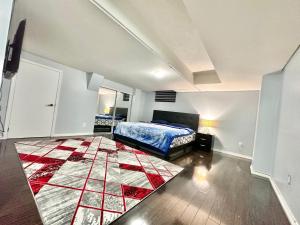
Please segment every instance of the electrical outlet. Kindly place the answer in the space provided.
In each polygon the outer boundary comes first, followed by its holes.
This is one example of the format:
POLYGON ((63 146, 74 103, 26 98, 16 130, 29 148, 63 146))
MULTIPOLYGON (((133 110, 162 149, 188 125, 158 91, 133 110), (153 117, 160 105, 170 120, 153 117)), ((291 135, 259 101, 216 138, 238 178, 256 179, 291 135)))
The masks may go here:
POLYGON ((288 175, 288 180, 287 178, 288 185, 291 185, 292 183, 292 177, 289 173, 288 175))
POLYGON ((241 150, 244 146, 243 142, 238 142, 238 145, 241 150))
POLYGON ((82 127, 86 127, 87 125, 86 121, 85 123, 84 121, 82 124, 82 127))

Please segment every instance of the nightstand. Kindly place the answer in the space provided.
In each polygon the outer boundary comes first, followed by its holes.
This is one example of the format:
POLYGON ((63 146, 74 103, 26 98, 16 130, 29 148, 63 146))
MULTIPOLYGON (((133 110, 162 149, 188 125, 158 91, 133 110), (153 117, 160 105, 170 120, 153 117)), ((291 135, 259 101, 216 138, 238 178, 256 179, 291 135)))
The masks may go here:
POLYGON ((195 147, 200 150, 211 151, 212 149, 213 144, 214 140, 214 136, 209 134, 197 133, 196 136, 195 143, 195 147))

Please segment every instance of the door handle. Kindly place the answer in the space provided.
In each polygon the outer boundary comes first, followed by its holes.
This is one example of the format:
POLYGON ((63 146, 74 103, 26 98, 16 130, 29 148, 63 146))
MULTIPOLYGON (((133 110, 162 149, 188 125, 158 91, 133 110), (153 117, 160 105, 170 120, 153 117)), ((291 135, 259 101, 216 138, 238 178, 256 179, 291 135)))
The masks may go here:
POLYGON ((53 107, 55 105, 53 104, 48 104, 45 106, 49 107, 53 107))

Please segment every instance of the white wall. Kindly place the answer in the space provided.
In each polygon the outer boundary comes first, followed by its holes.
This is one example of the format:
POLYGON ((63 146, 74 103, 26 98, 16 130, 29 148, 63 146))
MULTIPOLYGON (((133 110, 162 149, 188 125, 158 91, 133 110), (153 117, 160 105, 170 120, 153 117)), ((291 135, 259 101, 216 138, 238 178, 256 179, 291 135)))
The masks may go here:
POLYGON ((255 139, 255 143, 252 166, 254 170, 267 175, 272 175, 273 167, 275 156, 276 142, 277 138, 279 121, 280 115, 280 106, 282 89, 282 85, 283 75, 279 72, 277 73, 269 74, 264 76, 262 82, 262 86, 260 94, 260 99, 258 116, 257 123, 257 130, 255 139))
MULTIPOLYGON (((58 105, 57 108, 57 116, 55 126, 55 135, 66 135, 89 134, 93 133, 94 122, 97 111, 98 91, 87 89, 87 83, 88 75, 84 72, 49 60, 27 52, 23 52, 21 57, 35 62, 61 70, 63 74, 62 79, 58 105)), ((137 121, 140 120, 140 114, 141 116, 140 108, 142 91, 138 90, 136 95, 134 95, 132 104, 133 106, 132 118, 137 121)), ((106 78, 107 84, 112 84, 116 87, 121 87, 122 90, 125 89, 132 92, 132 88, 123 85, 115 82, 110 82, 106 78)), ((123 102, 122 98, 123 94, 120 94, 119 99, 121 103, 117 105, 120 107, 130 106, 130 102, 123 102)), ((10 83, 6 86, 9 88, 10 83)))
POLYGON ((177 93, 177 98, 175 103, 164 103, 154 102, 154 93, 152 92, 146 94, 144 110, 142 120, 149 121, 152 119, 153 109, 162 110, 192 113, 199 113, 201 118, 217 120, 218 124, 216 128, 211 128, 210 130, 215 136, 215 141, 214 148, 223 151, 236 153, 248 156, 252 156, 257 113, 259 93, 258 91, 241 91, 237 92, 203 92, 181 93, 177 93), (242 147, 238 146, 240 141, 243 145, 242 147))
POLYGON ((269 175, 271 179, 279 191, 279 196, 289 218, 292 224, 299 224, 300 218, 300 165, 299 161, 300 157, 300 83, 300 51, 298 50, 284 70, 274 75, 268 75, 264 81, 261 92, 266 94, 261 96, 261 104, 265 104, 260 109, 259 115, 262 116, 258 120, 256 135, 256 146, 252 164, 254 172, 263 173, 269 175), (291 177, 291 184, 288 178, 289 174, 291 177))
POLYGON ((133 94, 132 105, 131 116, 130 121, 137 122, 144 120, 144 115, 143 115, 145 110, 144 107, 145 107, 145 103, 146 93, 143 91, 139 89, 136 89, 134 95, 133 94))
POLYGON ((280 190, 285 198, 298 221, 300 222, 300 165, 299 161, 300 157, 300 51, 298 51, 286 68, 283 75, 282 97, 280 111, 280 120, 278 130, 278 135, 276 155, 274 164, 273 177, 280 190), (292 175, 292 184, 288 186, 288 175, 292 175))
POLYGON ((87 90, 87 77, 86 72, 81 71, 37 56, 29 53, 23 52, 22 57, 35 62, 52 67, 62 71, 63 75, 61 89, 59 98, 59 102, 57 108, 57 117, 55 127, 55 135, 74 134, 89 134, 93 133, 93 129, 97 105, 98 92, 94 91, 87 90))

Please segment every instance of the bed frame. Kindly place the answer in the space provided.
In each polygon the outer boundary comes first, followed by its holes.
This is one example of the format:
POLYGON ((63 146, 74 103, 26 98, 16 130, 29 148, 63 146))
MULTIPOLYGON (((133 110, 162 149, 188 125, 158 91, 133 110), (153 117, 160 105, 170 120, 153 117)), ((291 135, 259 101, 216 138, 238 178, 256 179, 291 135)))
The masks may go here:
MULTIPOLYGON (((114 140, 121 142, 125 144, 134 148, 144 150, 155 154, 162 158, 169 159, 174 159, 179 157, 191 151, 192 149, 193 142, 187 144, 172 148, 169 149, 168 154, 168 155, 163 154, 161 150, 152 146, 124 136, 116 134, 114 134, 114 140)), ((153 116, 152 120, 164 120, 169 122, 170 123, 177 123, 186 125, 190 128, 197 132, 199 123, 199 114, 195 114, 176 112, 154 110, 153 112, 153 116)))

